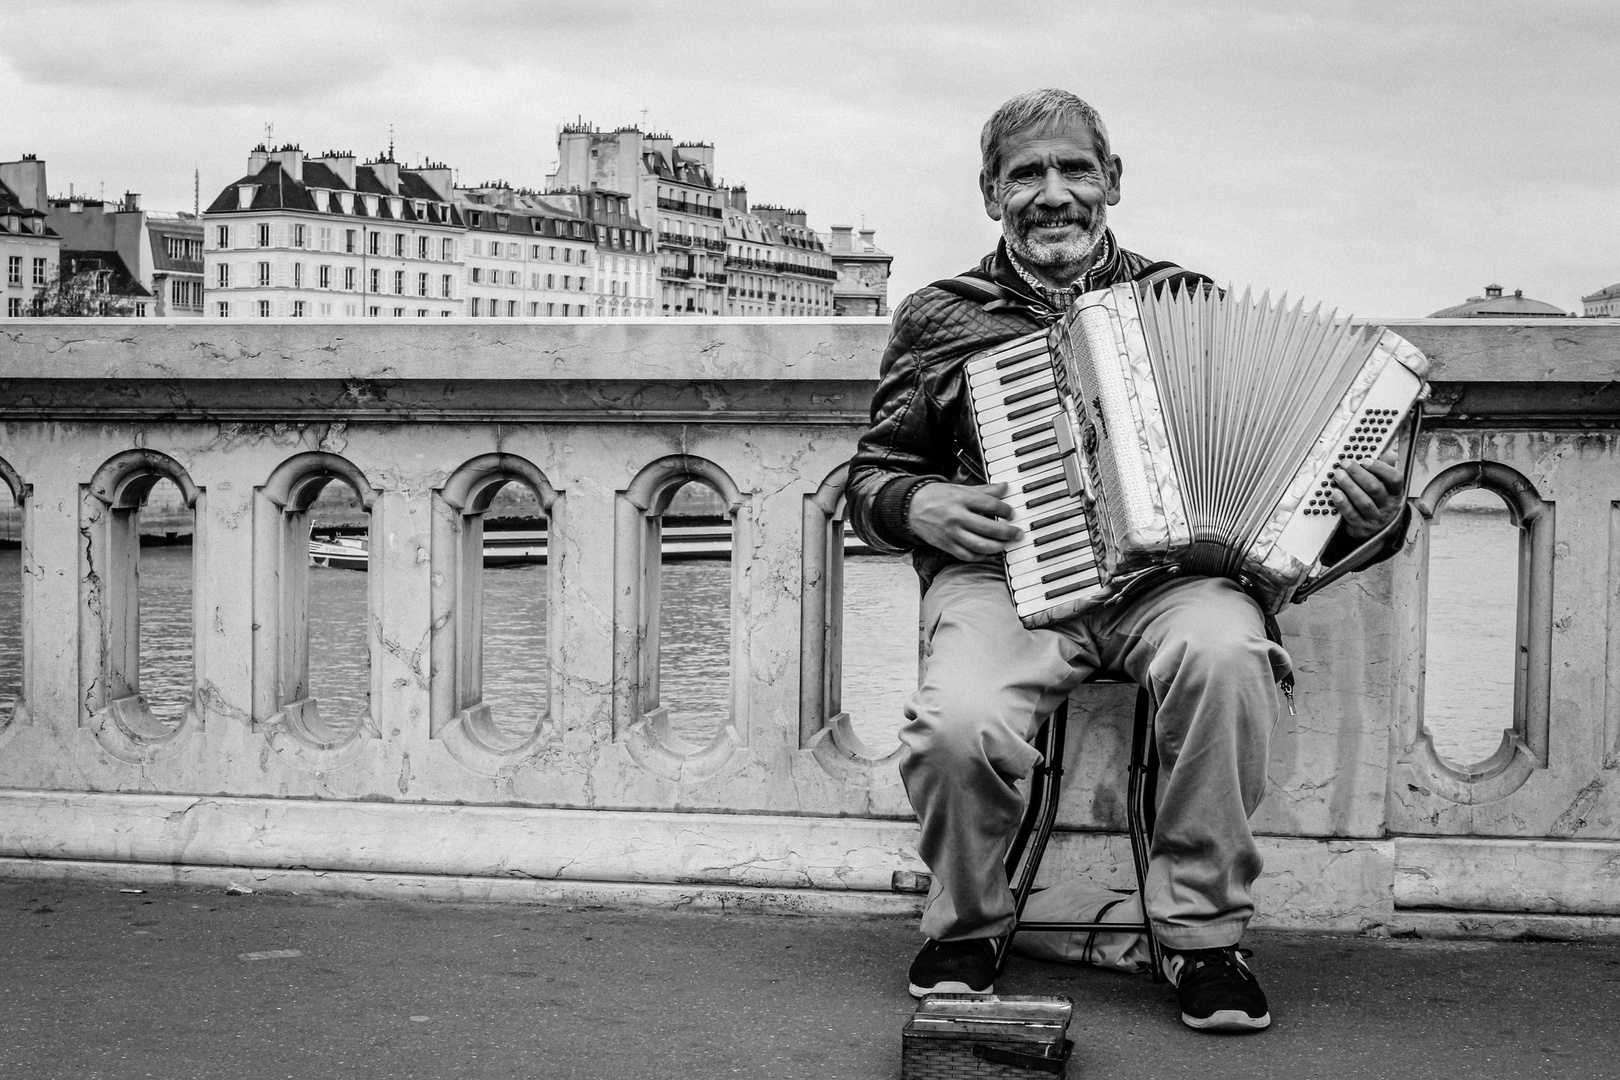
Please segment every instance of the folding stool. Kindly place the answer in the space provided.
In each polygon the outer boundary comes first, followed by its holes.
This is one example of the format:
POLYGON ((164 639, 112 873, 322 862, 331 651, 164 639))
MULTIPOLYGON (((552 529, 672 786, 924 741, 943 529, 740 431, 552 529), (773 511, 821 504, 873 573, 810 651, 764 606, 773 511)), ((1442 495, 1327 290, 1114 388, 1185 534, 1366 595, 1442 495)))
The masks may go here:
MULTIPOLYGON (((1066 698, 1040 728, 1035 741, 1044 758, 1032 773, 1027 807, 1004 864, 1015 897, 1014 926, 997 944, 998 971, 1004 963, 1012 940, 1019 931, 1136 932, 1144 933, 1148 946, 1153 980, 1163 981, 1161 949, 1146 916, 1146 883, 1159 763, 1153 731, 1154 708, 1150 693, 1139 686, 1136 700, 1127 786, 1127 824, 1143 918, 1141 922, 1024 921, 1024 909, 1030 895, 1056 819, 1060 798, 1069 703, 1066 698)), ((1092 683, 1121 681, 1114 679, 1095 679, 1092 683)))

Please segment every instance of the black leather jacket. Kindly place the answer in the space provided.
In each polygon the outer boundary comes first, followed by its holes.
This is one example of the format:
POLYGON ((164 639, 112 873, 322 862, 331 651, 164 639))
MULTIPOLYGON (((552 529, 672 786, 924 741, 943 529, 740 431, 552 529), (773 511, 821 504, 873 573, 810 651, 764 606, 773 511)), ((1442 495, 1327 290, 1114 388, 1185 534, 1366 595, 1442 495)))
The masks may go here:
MULTIPOLYGON (((963 374, 964 362, 984 349, 1052 324, 1061 314, 1030 288, 1009 263, 1003 243, 964 276, 993 282, 1009 295, 1008 301, 989 304, 958 294, 936 282, 910 295, 896 309, 871 408, 871 422, 851 460, 846 499, 848 521, 863 540, 877 550, 893 553, 909 552, 925 587, 953 557, 921 542, 908 525, 910 499, 918 488, 930 482, 981 484, 986 481, 963 374)), ((1119 247, 1109 232, 1102 257, 1081 284, 1084 290, 1104 288, 1173 264, 1155 263, 1119 247)), ((1323 563, 1332 564, 1353 555, 1356 569, 1388 557, 1398 550, 1406 528, 1403 520, 1359 548, 1340 531, 1323 554, 1323 563)), ((1204 276, 1182 271, 1184 279, 1207 282, 1204 276)))

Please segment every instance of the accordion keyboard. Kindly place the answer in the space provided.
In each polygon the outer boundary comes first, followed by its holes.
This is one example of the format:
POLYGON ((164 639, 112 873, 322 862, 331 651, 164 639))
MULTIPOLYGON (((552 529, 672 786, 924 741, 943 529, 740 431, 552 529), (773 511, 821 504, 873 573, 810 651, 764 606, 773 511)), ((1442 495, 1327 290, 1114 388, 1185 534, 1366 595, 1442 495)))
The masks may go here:
POLYGON ((965 370, 988 481, 1010 486, 1003 500, 1015 509, 1011 521, 1024 532, 1004 553, 1008 580, 1017 614, 1027 626, 1038 626, 1069 614, 1101 591, 1072 433, 1074 429, 1058 393, 1045 334, 1037 332, 971 358, 965 370))

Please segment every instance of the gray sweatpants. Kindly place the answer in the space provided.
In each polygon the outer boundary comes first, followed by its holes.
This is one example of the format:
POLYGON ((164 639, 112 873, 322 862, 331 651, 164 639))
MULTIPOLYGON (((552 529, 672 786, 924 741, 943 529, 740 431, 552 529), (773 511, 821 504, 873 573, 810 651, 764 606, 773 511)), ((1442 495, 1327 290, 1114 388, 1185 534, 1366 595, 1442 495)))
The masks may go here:
POLYGON ((924 662, 921 684, 907 702, 900 773, 921 825, 919 854, 934 876, 922 923, 923 934, 938 941, 999 936, 1009 929, 1014 905, 1002 864, 1025 804, 1015 782, 1028 776, 1041 757, 1030 742, 1042 722, 1075 687, 1098 671, 1123 672, 1150 690, 1157 704, 1156 737, 1161 766, 1158 810, 1151 850, 1145 909, 1162 943, 1177 950, 1234 945, 1254 912, 1250 889, 1263 864, 1247 822, 1264 793, 1268 736, 1278 711, 1275 681, 1288 671, 1288 654, 1265 637, 1261 612, 1249 597, 1225 579, 1191 578, 1159 586, 1121 607, 1098 608, 1044 628, 1027 630, 1016 617, 1000 564, 954 564, 941 572, 923 598, 924 662))

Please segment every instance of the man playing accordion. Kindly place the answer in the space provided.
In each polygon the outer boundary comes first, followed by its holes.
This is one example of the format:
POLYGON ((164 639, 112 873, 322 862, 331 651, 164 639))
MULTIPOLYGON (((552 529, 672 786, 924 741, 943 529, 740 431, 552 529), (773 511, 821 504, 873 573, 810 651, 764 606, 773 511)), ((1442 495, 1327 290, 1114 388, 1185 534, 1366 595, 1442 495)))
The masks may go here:
MULTIPOLYGON (((1254 909, 1250 890, 1262 863, 1247 821, 1264 792, 1268 734, 1278 710, 1276 683, 1289 675, 1290 661, 1254 600, 1227 578, 1168 577, 1035 630, 1020 623, 999 556, 1017 536, 1004 485, 986 485, 962 366, 975 353, 1053 323, 1080 293, 1146 277, 1194 287, 1209 279, 1122 249, 1106 225, 1107 208, 1119 202, 1122 165, 1095 110, 1069 92, 1039 89, 1002 104, 982 130, 980 184, 987 214, 1002 225, 1003 241, 967 275, 918 290, 897 308, 871 416, 849 474, 848 517, 861 537, 880 551, 910 551, 923 584, 924 664, 919 686, 906 704, 901 774, 921 827, 919 854, 934 876, 921 927, 927 941, 909 969, 910 992, 990 993, 996 970, 995 941, 1010 931, 1014 904, 1001 862, 1024 809, 1017 786, 1040 760, 1031 741, 1042 723, 1076 686, 1099 672, 1124 674, 1153 693, 1162 778, 1144 902, 1186 1025, 1203 1030, 1253 1030, 1271 1023, 1266 999, 1237 946, 1254 909)), ((1389 456, 1344 468, 1331 495, 1343 522, 1322 558, 1332 564, 1403 514, 1403 477, 1389 456)), ((1368 562, 1394 554, 1401 530, 1384 546, 1368 562)))

